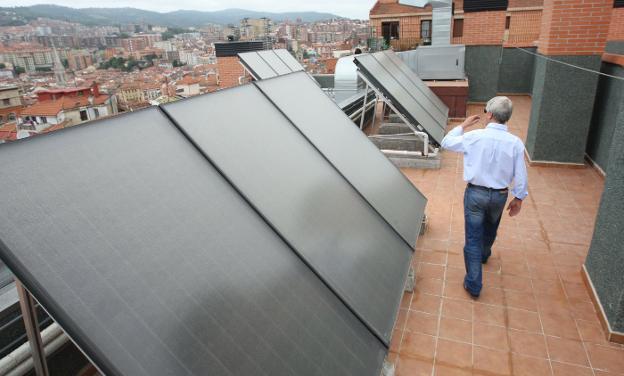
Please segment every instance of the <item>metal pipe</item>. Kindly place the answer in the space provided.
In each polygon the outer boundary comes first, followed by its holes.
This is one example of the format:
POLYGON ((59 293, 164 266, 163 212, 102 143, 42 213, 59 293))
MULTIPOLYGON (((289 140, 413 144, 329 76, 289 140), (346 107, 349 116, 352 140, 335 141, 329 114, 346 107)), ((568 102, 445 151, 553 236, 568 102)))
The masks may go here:
POLYGON ((31 349, 32 357, 34 364, 35 372, 37 376, 49 376, 44 350, 38 323, 34 300, 31 294, 23 286, 20 281, 16 280, 15 282, 19 297, 20 306, 28 339, 31 349))
MULTIPOLYGON (((21 376, 32 370, 34 365, 29 343, 26 342, 9 354, 0 360, 0 375, 11 376, 21 376)), ((58 323, 53 323, 42 331, 42 339, 46 356, 51 355, 63 345, 68 342, 69 338, 65 335, 58 323)))
MULTIPOLYGON (((366 85, 364 99, 362 110, 364 111, 364 110, 367 106, 369 87, 368 83, 366 83, 366 85)), ((365 119, 365 112, 363 112, 361 117, 360 124, 360 128, 362 131, 364 123, 365 119)))

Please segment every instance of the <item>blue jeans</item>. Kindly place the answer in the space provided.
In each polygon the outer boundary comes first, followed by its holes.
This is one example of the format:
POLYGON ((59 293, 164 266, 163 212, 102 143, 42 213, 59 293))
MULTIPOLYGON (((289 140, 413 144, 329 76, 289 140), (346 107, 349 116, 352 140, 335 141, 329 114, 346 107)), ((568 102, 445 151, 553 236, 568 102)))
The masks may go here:
POLYGON ((497 232, 508 196, 508 191, 497 191, 479 187, 469 186, 465 190, 464 201, 465 231, 465 239, 464 256, 466 272, 464 283, 466 288, 474 295, 479 295, 482 288, 482 263, 486 263, 491 254, 491 248, 496 238, 497 232))

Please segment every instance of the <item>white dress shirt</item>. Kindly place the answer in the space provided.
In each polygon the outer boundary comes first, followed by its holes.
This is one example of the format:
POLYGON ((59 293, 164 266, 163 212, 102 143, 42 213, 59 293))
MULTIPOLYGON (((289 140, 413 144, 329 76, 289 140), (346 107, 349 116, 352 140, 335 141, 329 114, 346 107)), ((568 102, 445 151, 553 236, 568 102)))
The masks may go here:
POLYGON ((509 133, 506 125, 494 123, 489 123, 486 128, 468 132, 464 134, 463 128, 459 126, 451 130, 442 141, 441 146, 445 149, 456 152, 464 153, 464 180, 471 184, 490 188, 499 189, 510 187, 513 181, 512 195, 522 201, 528 194, 528 182, 527 171, 524 159, 524 144, 519 138, 509 133))

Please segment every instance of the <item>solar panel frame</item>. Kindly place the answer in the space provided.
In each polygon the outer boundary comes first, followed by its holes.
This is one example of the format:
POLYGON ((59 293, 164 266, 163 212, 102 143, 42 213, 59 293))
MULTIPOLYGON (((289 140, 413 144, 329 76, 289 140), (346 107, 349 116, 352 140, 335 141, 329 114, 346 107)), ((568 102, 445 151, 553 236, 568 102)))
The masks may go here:
POLYGON ((389 345, 413 251, 385 221, 257 88, 252 85, 245 85, 211 94, 210 101, 201 96, 165 105, 163 109, 166 113, 244 195, 298 254, 384 344, 389 345), (237 103, 245 104, 246 111, 217 113, 227 104, 231 106, 237 103), (281 142, 273 142, 268 149, 260 140, 268 140, 269 134, 281 142), (217 127, 195 121, 207 117, 208 113, 217 127), (312 196, 303 198, 296 192, 303 192, 312 196), (361 268, 346 273, 355 265, 361 268), (258 119, 262 119, 262 126, 255 125, 258 119), (222 140, 232 140, 226 146, 222 140), (306 174, 297 173, 301 167, 306 174), (200 111, 191 112, 190 106, 200 111), (281 193, 278 199, 275 189, 281 193), (353 237, 345 236, 352 232, 353 237))
POLYGON ((208 366, 233 367, 224 369, 208 368, 213 375, 228 374, 343 374, 335 369, 316 369, 321 366, 354 367, 353 360, 343 358, 316 362, 297 357, 290 358, 288 373, 252 339, 279 335, 257 308, 270 301, 281 303, 271 309, 270 318, 289 316, 288 325, 301 324, 288 347, 281 344, 281 350, 293 353, 303 340, 318 335, 323 339, 304 354, 318 357, 320 353, 347 355, 366 350, 358 362, 367 362, 349 374, 379 375, 385 348, 314 275, 223 177, 157 109, 151 109, 0 146, 0 160, 11 160, 11 165, 0 172, 0 185, 7 194, 0 216, 0 255, 17 276, 101 371, 110 376, 125 375, 205 374, 208 366), (251 351, 263 368, 243 356, 218 357, 216 363, 199 351, 202 340, 218 338, 216 334, 206 332, 207 315, 229 325, 234 333, 246 335, 243 341, 214 343, 210 349, 213 354, 233 346, 251 351), (203 252, 203 244, 215 244, 223 252, 203 252), (322 305, 331 308, 328 315, 312 315, 322 305), (226 286, 245 286, 237 293, 225 294, 226 286), (45 187, 23 195, 17 187, 45 187), (157 314, 156 302, 170 308, 163 316, 157 314), (237 256, 226 268, 217 258, 237 256), (289 289, 306 285, 306 290, 288 293, 289 289), (234 321, 246 313, 253 321, 234 321), (158 352, 164 342, 170 344, 166 353, 158 352), (199 283, 213 277, 212 287, 199 283), (253 323, 259 332, 245 331, 253 323), (32 160, 33 148, 42 159, 32 160), (223 194, 218 201, 213 195, 220 189, 223 194), (244 303, 238 311, 226 309, 244 303), (289 314, 299 304, 308 305, 289 314), (167 319, 175 319, 179 326, 172 325, 167 319), (340 320, 331 322, 334 312, 340 320), (191 322, 203 325, 189 327, 191 322))
POLYGON ((431 116, 427 111, 400 82, 409 80, 405 77, 395 77, 371 54, 364 54, 355 56, 355 61, 358 66, 359 71, 379 90, 388 98, 395 107, 415 125, 419 124, 430 137, 431 141, 439 145, 444 137, 446 124, 440 124, 435 117, 431 116))
MULTIPOLYGON (((448 117, 448 107, 441 111, 430 97, 438 97, 431 91, 425 92, 409 78, 385 53, 373 55, 380 65, 384 67, 393 77, 398 78, 397 81, 423 109, 428 115, 432 117, 437 125, 446 124, 448 117)), ((441 127, 445 131, 445 126, 441 127)))
POLYGON ((278 76, 277 72, 275 72, 271 66, 263 59, 262 59, 256 51, 252 52, 242 53, 238 55, 240 61, 247 70, 253 75, 255 79, 269 78, 278 76))
POLYGON ((448 118, 449 108, 444 103, 425 83, 395 52, 386 50, 384 54, 397 68, 401 70, 404 75, 410 80, 410 82, 426 96, 444 116, 448 118))
POLYGON ((378 149, 352 122, 335 103, 316 86, 305 73, 295 73, 275 79, 269 79, 254 83, 282 112, 301 133, 353 187, 397 233, 411 248, 415 247, 422 223, 427 199, 378 149), (300 102, 307 103, 304 107, 297 106, 300 102))
POLYGON ((303 66, 286 50, 284 49, 280 49, 276 50, 273 50, 276 55, 290 68, 292 72, 303 71, 305 70, 303 66))
POLYGON ((263 51, 259 51, 257 52, 260 57, 276 72, 278 76, 286 74, 293 72, 281 59, 273 50, 265 50, 263 51))

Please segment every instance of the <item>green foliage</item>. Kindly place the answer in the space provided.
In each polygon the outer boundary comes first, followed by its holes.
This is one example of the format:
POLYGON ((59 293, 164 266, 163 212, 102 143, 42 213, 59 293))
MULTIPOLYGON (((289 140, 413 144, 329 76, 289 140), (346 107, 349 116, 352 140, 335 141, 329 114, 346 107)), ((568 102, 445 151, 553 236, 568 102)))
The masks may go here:
POLYGON ((173 67, 181 67, 185 65, 185 64, 181 62, 180 63, 177 59, 172 62, 173 67))
POLYGON ((130 36, 130 34, 123 32, 119 35, 121 39, 129 38, 130 36))
POLYGON ((51 72, 52 70, 52 68, 48 67, 37 67, 34 69, 38 72, 51 72))
POLYGON ((120 57, 113 57, 107 61, 100 64, 100 69, 107 69, 111 68, 116 69, 124 69, 125 67, 126 60, 124 58, 120 57))
POLYGON ((19 75, 26 72, 25 68, 19 66, 15 66, 14 70, 16 75, 19 75))
POLYGON ((70 66, 69 65, 68 59, 62 59, 62 64, 66 69, 70 66))
POLYGON ((0 69, 5 69, 6 67, 7 66, 3 63, 0 63, 0 69))

